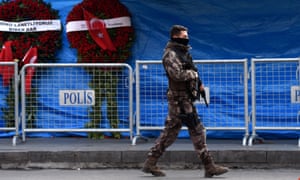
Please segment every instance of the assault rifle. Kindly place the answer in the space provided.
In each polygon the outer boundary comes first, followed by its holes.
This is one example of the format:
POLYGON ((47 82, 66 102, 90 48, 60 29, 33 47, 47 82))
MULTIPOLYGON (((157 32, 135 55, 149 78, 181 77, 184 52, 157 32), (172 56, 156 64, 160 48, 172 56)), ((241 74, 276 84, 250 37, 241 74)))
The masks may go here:
POLYGON ((199 100, 200 102, 200 95, 203 98, 205 103, 206 107, 208 107, 208 103, 207 101, 206 94, 205 90, 200 90, 200 86, 202 85, 202 80, 201 82, 200 77, 197 67, 195 67, 195 66, 192 61, 190 62, 186 62, 186 66, 185 69, 191 69, 197 72, 198 74, 198 79, 196 81, 195 87, 188 86, 193 89, 190 89, 190 94, 193 101, 199 100), (194 91, 196 91, 196 94, 191 93, 194 91))
POLYGON ((196 83, 194 82, 192 82, 192 86, 190 83, 188 86, 189 93, 192 100, 193 101, 199 100, 200 102, 200 95, 203 98, 206 105, 206 107, 208 107, 208 103, 206 98, 206 94, 205 90, 200 90, 200 85, 201 87, 202 82, 200 78, 198 70, 196 66, 194 64, 191 56, 188 52, 188 54, 186 54, 186 58, 184 58, 181 60, 183 64, 183 68, 186 70, 193 70, 198 73, 198 80, 197 78, 196 83))

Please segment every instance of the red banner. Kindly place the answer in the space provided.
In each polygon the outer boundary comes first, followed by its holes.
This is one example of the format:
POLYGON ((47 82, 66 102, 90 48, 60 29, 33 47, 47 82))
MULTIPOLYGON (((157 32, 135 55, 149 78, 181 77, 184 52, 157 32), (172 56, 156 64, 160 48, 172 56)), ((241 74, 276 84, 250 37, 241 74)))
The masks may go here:
POLYGON ((87 11, 83 9, 84 15, 84 17, 86 21, 89 32, 94 41, 104 50, 116 51, 116 49, 112 42, 112 41, 106 29, 106 28, 105 24, 103 20, 99 19, 87 11))
MULTIPOLYGON (((23 64, 32 64, 37 62, 37 48, 35 47, 31 47, 27 52, 24 57, 22 61, 23 64)), ((30 94, 31 90, 32 79, 35 71, 34 67, 29 67, 26 69, 25 84, 25 91, 26 95, 30 94)))
MULTIPOLYGON (((12 41, 6 41, 3 46, 0 55, 0 62, 11 62, 13 61, 13 57, 11 47, 12 41)), ((14 67, 12 66, 0 66, 0 74, 2 75, 3 83, 4 86, 8 86, 10 84, 10 80, 14 75, 14 67)))

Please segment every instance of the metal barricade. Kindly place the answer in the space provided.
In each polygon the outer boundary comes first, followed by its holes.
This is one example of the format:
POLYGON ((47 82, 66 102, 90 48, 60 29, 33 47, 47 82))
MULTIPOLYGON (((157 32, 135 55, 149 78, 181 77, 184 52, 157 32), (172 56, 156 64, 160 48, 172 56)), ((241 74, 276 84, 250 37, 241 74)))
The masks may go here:
MULTIPOLYGON (((244 135, 242 144, 246 146, 249 133, 248 130, 248 76, 247 59, 235 59, 230 60, 196 60, 194 61, 199 71, 201 78, 205 85, 209 103, 208 109, 204 104, 203 100, 196 102, 196 106, 202 121, 207 130, 216 130, 241 131, 244 135)), ((165 118, 168 112, 167 108, 168 104, 166 95, 168 84, 165 72, 161 61, 145 61, 137 60, 136 63, 136 120, 135 124, 136 128, 136 135, 133 140, 132 145, 136 144, 138 138, 146 139, 141 135, 141 131, 162 130, 164 127, 165 118)), ((181 129, 186 129, 186 126, 181 129)))
MULTIPOLYGON (((263 140, 257 135, 257 131, 263 131, 265 130, 271 133, 270 131, 279 131, 277 130, 285 131, 300 130, 299 116, 300 112, 300 91, 299 58, 269 58, 259 59, 253 58, 251 61, 251 72, 252 106, 252 134, 247 145, 251 146, 253 145, 253 141, 257 139, 261 141, 263 140)), ((298 145, 300 148, 300 139, 298 139, 298 145)))
POLYGON ((2 77, 2 86, 0 95, 1 97, 0 104, 1 102, 1 107, 0 112, 1 110, 0 125, 0 131, 3 131, 9 133, 13 133, 8 136, 13 136, 12 145, 16 145, 16 141, 19 134, 18 123, 19 125, 19 110, 18 106, 19 102, 18 96, 19 98, 18 83, 19 83, 18 78, 18 64, 15 62, 0 62, 0 73, 2 77))
POLYGON ((21 97, 22 111, 21 115, 22 121, 22 138, 25 142, 26 133, 35 133, 40 132, 47 133, 86 133, 103 136, 106 133, 110 134, 124 133, 132 138, 133 131, 132 122, 132 106, 133 100, 132 91, 133 77, 132 68, 126 64, 103 63, 87 64, 71 63, 69 64, 26 64, 21 71, 21 97), (32 71, 34 71, 34 75, 31 81, 28 75, 32 71))

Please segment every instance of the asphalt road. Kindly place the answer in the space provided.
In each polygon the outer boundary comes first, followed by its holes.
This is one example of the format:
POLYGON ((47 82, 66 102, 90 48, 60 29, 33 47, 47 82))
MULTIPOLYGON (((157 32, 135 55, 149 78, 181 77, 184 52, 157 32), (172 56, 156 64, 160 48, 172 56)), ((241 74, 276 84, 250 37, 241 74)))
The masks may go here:
MULTIPOLYGON (((42 170, 0 170, 0 179, 11 180, 75 180, 170 180, 192 180, 207 179, 203 177, 204 171, 202 170, 164 170, 167 176, 163 177, 154 177, 150 175, 144 173, 137 169, 104 169, 84 170, 80 169, 72 170, 48 169, 44 169, 42 170)), ((221 176, 216 176, 212 179, 233 180, 296 180, 300 180, 300 169, 238 169, 234 169, 229 172, 221 176)))

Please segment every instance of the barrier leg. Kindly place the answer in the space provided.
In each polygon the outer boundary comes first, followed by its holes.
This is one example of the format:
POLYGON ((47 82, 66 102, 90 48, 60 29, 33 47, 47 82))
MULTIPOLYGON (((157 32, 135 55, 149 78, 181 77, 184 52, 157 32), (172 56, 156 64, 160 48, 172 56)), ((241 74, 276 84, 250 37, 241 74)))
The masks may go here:
POLYGON ((138 135, 134 137, 132 141, 132 144, 130 145, 136 145, 137 140, 140 139, 144 140, 146 143, 148 140, 148 138, 138 135))
POLYGON ((242 144, 243 146, 247 146, 248 135, 245 135, 243 139, 242 144))
POLYGON ((12 142, 12 146, 16 146, 19 142, 20 143, 21 140, 19 136, 17 135, 15 136, 13 136, 12 142))
POLYGON ((256 142, 263 143, 264 141, 264 139, 256 135, 251 135, 251 136, 248 141, 248 146, 252 146, 254 142, 256 142))

